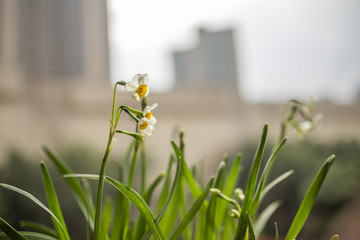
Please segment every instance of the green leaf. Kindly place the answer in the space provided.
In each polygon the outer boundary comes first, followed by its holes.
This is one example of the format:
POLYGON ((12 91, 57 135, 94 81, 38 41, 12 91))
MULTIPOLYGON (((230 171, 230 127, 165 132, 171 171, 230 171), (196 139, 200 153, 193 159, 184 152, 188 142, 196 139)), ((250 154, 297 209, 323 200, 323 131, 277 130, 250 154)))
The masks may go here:
MULTIPOLYGON (((233 162, 224 187, 223 194, 227 196, 231 196, 235 188, 238 183, 238 181, 241 171, 241 156, 242 155, 238 154, 233 162)), ((228 206, 226 202, 224 202, 220 201, 218 207, 218 213, 216 219, 218 228, 220 225, 224 223, 224 219, 227 218, 227 212, 228 206)))
POLYGON ((313 181, 306 194, 299 208, 295 217, 285 238, 285 240, 292 240, 296 238, 305 223, 314 203, 318 193, 327 174, 334 160, 335 155, 331 155, 325 162, 313 181))
POLYGON ((145 220, 153 235, 156 239, 165 239, 161 232, 161 230, 154 224, 155 218, 149 207, 141 196, 136 192, 133 189, 129 188, 125 185, 109 177, 105 177, 107 181, 108 181, 114 186, 121 192, 122 192, 129 201, 133 203, 140 213, 145 220))
POLYGON ((173 163, 175 160, 174 156, 172 155, 171 155, 169 160, 168 167, 166 173, 166 177, 160 194, 156 204, 156 213, 159 213, 165 204, 168 198, 169 189, 171 178, 171 172, 173 163))
POLYGON ((62 229, 62 226, 60 222, 52 211, 50 210, 41 202, 35 197, 29 193, 23 190, 13 186, 7 184, 1 183, 0 182, 0 186, 5 188, 16 192, 28 198, 38 205, 52 216, 62 229))
POLYGON ((149 186, 148 190, 144 193, 143 197, 145 201, 149 204, 150 202, 151 197, 155 189, 159 184, 163 178, 164 178, 165 174, 164 172, 161 172, 155 179, 151 185, 149 186))
POLYGON ((255 236, 253 228, 251 219, 248 213, 246 213, 247 219, 247 223, 249 227, 248 230, 249 228, 249 232, 250 240, 254 240, 256 239, 255 236))
POLYGON ((111 221, 112 205, 111 198, 109 197, 105 199, 105 205, 103 211, 102 219, 101 224, 101 231, 100 236, 101 234, 101 239, 108 239, 108 232, 110 227, 111 221))
POLYGON ((265 226, 269 219, 276 210, 281 204, 280 201, 275 201, 266 207, 257 218, 254 225, 254 231, 256 236, 260 236, 265 226))
POLYGON ((275 240, 279 240, 279 236, 278 232, 277 223, 276 222, 274 223, 275 227, 275 231, 276 233, 275 240))
POLYGON ((169 203, 172 198, 174 192, 178 183, 180 178, 180 174, 182 169, 182 163, 181 159, 178 159, 178 162, 174 179, 170 192, 169 196, 161 211, 157 217, 155 221, 155 224, 158 224, 160 221, 166 210, 169 203))
POLYGON ((251 209, 252 201, 254 197, 255 188, 262 157, 264 151, 267 134, 268 129, 268 125, 266 124, 265 124, 260 142, 257 148, 255 156, 251 167, 249 176, 247 182, 245 192, 245 197, 243 201, 242 211, 241 212, 237 227, 236 234, 236 239, 244 239, 246 233, 247 225, 247 221, 246 212, 251 212, 251 209))
MULTIPOLYGON (((124 231, 124 224, 121 222, 124 221, 128 222, 127 214, 126 216, 124 213, 124 202, 127 201, 123 195, 122 193, 118 192, 115 207, 113 223, 111 236, 111 240, 117 240, 122 239, 121 235, 124 231)), ((123 161, 119 166, 119 181, 122 182, 124 181, 124 172, 123 161)))
POLYGON ((330 239, 333 240, 339 240, 339 235, 335 235, 330 239))
MULTIPOLYGON (((72 191, 72 193, 82 212, 89 224, 92 230, 93 228, 94 230, 94 225, 95 211, 92 198, 91 199, 91 195, 86 195, 83 190, 80 183, 77 179, 73 178, 67 178, 66 181, 72 191)), ((73 173, 71 169, 68 167, 66 163, 52 153, 48 148, 44 146, 43 149, 45 153, 55 166, 62 175, 71 174, 73 173)))
MULTIPOLYGON (((57 240, 59 239, 50 236, 39 233, 33 232, 28 232, 20 231, 18 232, 27 238, 24 239, 33 240, 57 240)), ((0 231, 0 240, 9 240, 9 238, 5 233, 1 233, 0 231)), ((11 238, 11 240, 16 240, 16 238, 11 238)))
POLYGON ((209 181, 206 187, 202 193, 192 206, 184 218, 175 230, 170 239, 171 240, 173 240, 178 239, 178 238, 187 226, 192 220, 197 212, 198 212, 205 200, 209 192, 209 191, 213 184, 214 180, 213 176, 209 181))
POLYGON ((66 226, 61 210, 55 190, 51 179, 45 164, 42 160, 41 164, 41 168, 44 186, 48 204, 50 209, 58 219, 59 220, 57 221, 53 218, 53 223, 58 237, 61 239, 70 239, 66 226), (58 221, 60 222, 60 226, 58 222, 58 221))
POLYGON ((57 237, 56 232, 55 230, 43 224, 31 221, 23 220, 19 222, 21 227, 33 230, 37 232, 44 233, 42 234, 48 235, 52 237, 57 237))
MULTIPOLYGON (((151 196, 153 192, 156 187, 160 182, 164 176, 164 173, 160 173, 155 179, 151 185, 150 186, 148 190, 144 193, 143 197, 146 203, 149 204, 151 196)), ((140 216, 136 227, 135 235, 134 239, 140 239, 141 237, 144 233, 146 225, 145 224, 145 220, 141 217, 140 216)))
POLYGON ((294 171, 292 170, 290 170, 286 172, 275 179, 266 186, 261 193, 260 200, 261 201, 268 192, 275 186, 279 183, 284 180, 288 177, 294 173, 294 171))
MULTIPOLYGON (((211 195, 209 202, 209 204, 206 210, 206 226, 204 239, 212 239, 216 237, 215 230, 215 223, 216 217, 218 217, 217 213, 219 209, 218 208, 218 200, 216 195, 211 195)), ((215 188, 221 189, 221 182, 223 182, 224 174, 225 176, 226 166, 226 160, 225 162, 224 160, 220 162, 215 180, 214 187, 215 188)))
MULTIPOLYGON (((0 217, 0 228, 7 236, 7 237, 3 239, 7 239, 9 238, 13 240, 26 240, 27 238, 23 236, 20 232, 16 231, 12 226, 0 217)), ((1 240, 1 236, 0 238, 1 240)))
POLYGON ((277 155, 286 142, 288 138, 284 138, 271 154, 265 166, 262 174, 260 180, 259 184, 256 190, 250 213, 250 216, 253 218, 255 216, 258 206, 261 202, 262 198, 265 194, 263 194, 263 190, 266 184, 273 165, 277 155))
MULTIPOLYGON (((152 212, 149 207, 146 203, 144 199, 135 191, 124 184, 113 179, 109 177, 105 176, 105 180, 111 184, 121 192, 138 210, 142 216, 145 220, 149 228, 156 239, 164 239, 164 237, 160 229, 154 224, 155 218, 152 212)), ((99 176, 98 175, 90 174, 71 174, 63 176, 68 178, 73 177, 79 177, 98 180, 99 176)))
MULTIPOLYGON (((196 183, 196 182, 184 159, 184 157, 181 151, 174 141, 171 141, 171 144, 177 157, 177 159, 181 159, 182 163, 182 175, 183 175, 193 196, 196 200, 201 194, 201 190, 196 183)), ((206 203, 205 203, 206 205, 208 204, 206 203)))

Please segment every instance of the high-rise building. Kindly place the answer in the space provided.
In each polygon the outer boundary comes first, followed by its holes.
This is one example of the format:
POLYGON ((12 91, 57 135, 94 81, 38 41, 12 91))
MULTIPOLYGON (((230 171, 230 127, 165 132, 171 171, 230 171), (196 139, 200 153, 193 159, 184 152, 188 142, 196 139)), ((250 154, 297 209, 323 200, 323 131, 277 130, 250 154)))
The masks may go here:
POLYGON ((9 86, 39 84, 46 82, 81 82, 81 84, 102 84, 110 81, 108 43, 106 1, 90 0, 0 0, 0 90, 9 86))
POLYGON ((238 80, 236 52, 233 35, 233 31, 231 29, 227 29, 220 31, 209 31, 200 27, 199 32, 199 42, 194 48, 186 51, 176 51, 173 56, 174 58, 176 82, 178 87, 197 87, 211 89, 211 88, 230 91, 238 93, 238 80))

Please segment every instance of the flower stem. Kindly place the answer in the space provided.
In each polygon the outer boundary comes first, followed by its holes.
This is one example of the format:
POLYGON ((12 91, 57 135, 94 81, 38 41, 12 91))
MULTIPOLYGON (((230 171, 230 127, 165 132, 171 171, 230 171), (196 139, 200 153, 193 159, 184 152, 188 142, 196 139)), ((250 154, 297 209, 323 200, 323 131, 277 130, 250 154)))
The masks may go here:
POLYGON ((104 181, 106 165, 107 160, 112 147, 112 142, 115 132, 113 126, 110 127, 109 137, 107 145, 102 162, 99 178, 98 185, 97 197, 96 206, 95 220, 94 231, 94 239, 96 240, 100 240, 101 235, 100 232, 101 225, 102 205, 103 191, 104 185, 104 181))
POLYGON ((132 186, 133 180, 133 174, 134 176, 136 162, 137 156, 138 151, 140 142, 139 140, 135 140, 134 152, 133 155, 132 159, 130 172, 129 177, 128 185, 131 189, 132 186))

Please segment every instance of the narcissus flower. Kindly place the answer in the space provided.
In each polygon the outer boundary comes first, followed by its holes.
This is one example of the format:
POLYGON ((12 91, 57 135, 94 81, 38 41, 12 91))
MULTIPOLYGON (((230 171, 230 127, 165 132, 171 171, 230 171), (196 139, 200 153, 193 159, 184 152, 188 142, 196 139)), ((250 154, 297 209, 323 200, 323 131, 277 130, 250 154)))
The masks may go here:
POLYGON ((126 91, 133 94, 133 98, 137 101, 140 101, 140 97, 144 97, 148 95, 148 90, 149 92, 148 86, 148 82, 149 82, 147 74, 136 74, 131 81, 126 83, 125 86, 126 91))
POLYGON ((153 105, 145 107, 144 111, 143 112, 143 118, 141 119, 140 120, 138 124, 138 130, 142 136, 148 136, 152 135, 153 131, 155 130, 155 126, 154 126, 157 121, 155 117, 153 116, 151 111, 155 108, 157 107, 157 103, 153 104, 153 105))
POLYGON ((156 108, 158 104, 156 103, 154 103, 154 104, 150 106, 146 106, 144 109, 143 113, 143 117, 147 118, 148 119, 154 123, 154 125, 157 121, 155 117, 153 116, 151 111, 156 108))

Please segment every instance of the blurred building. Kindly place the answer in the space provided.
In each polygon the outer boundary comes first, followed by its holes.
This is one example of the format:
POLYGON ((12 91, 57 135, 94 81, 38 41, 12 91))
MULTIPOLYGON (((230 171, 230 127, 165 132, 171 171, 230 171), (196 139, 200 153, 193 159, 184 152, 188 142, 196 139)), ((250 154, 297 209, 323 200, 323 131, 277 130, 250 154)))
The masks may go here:
POLYGON ((223 90, 238 93, 238 74, 237 67, 236 50, 234 42, 233 29, 227 29, 219 31, 210 31, 203 28, 198 29, 199 41, 197 45, 192 49, 184 51, 177 51, 173 54, 177 87, 184 88, 194 87, 197 89, 201 88, 223 90))
POLYGON ((16 0, 0 0, 0 94, 6 94, 20 88, 27 87, 35 84, 52 83, 78 82, 82 84, 101 84, 109 81, 109 67, 106 1, 86 0, 28 0, 24 1, 16 0))

